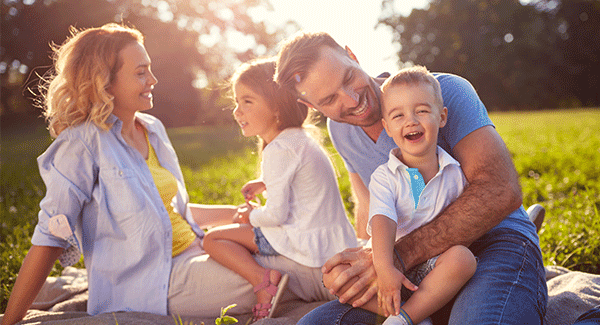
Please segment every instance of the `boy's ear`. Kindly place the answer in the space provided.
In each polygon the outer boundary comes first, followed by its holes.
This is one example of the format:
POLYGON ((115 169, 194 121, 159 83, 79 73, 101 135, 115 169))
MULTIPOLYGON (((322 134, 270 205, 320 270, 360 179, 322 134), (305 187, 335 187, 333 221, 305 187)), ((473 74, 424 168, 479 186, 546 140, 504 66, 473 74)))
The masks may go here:
POLYGON ((356 62, 359 63, 359 62, 353 52, 352 52, 348 46, 345 46, 345 49, 350 58, 356 62))
POLYGON ((388 130, 388 128, 387 124, 384 117, 383 119, 382 117, 382 123, 384 128, 386 132, 389 137, 393 137, 392 136, 388 130))
POLYGON ((441 120, 440 121, 440 126, 438 127, 442 128, 446 125, 447 121, 448 111, 446 107, 443 107, 442 111, 440 113, 441 120))
POLYGON ((309 108, 314 109, 316 110, 314 106, 308 102, 299 98, 297 100, 298 102, 303 104, 305 105, 309 108))

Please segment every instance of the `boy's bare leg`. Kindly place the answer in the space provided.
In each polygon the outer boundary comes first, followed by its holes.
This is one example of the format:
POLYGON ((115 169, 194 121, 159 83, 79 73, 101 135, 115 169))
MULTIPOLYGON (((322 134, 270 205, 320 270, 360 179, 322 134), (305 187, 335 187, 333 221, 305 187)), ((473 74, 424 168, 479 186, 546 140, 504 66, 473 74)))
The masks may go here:
POLYGON ((402 307, 415 324, 419 323, 441 308, 454 297, 472 276, 475 272, 476 266, 476 261, 469 249, 463 246, 453 246, 439 256, 433 269, 421 282, 417 291, 415 291, 402 307))
MULTIPOLYGON (((423 280, 420 284, 418 290, 413 293, 410 299, 401 307, 409 316, 415 325, 419 323, 441 308, 453 298, 467 281, 471 278, 475 271, 476 267, 476 262, 471 252, 465 246, 454 246, 439 256, 437 260, 434 268, 423 280)), ((323 281, 326 287, 343 271, 351 266, 344 264, 340 264, 323 276, 323 281)), ((383 312, 379 309, 376 296, 360 307, 383 316, 383 312)), ((342 293, 349 288, 357 279, 351 279, 341 290, 342 293)), ((362 291, 356 297, 362 296, 362 291)), ((353 300, 351 300, 347 303, 352 304, 353 300)))

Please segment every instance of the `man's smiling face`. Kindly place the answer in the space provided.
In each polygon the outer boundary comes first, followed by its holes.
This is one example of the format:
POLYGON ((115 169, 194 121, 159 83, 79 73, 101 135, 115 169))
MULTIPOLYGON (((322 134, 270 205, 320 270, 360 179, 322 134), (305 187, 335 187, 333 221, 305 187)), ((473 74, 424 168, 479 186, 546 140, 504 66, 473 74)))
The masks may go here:
POLYGON ((380 96, 379 88, 375 83, 362 69, 356 60, 343 51, 336 50, 324 45, 320 50, 320 58, 310 69, 303 80, 296 85, 300 100, 307 105, 314 108, 332 120, 364 127, 370 126, 381 121, 380 96))

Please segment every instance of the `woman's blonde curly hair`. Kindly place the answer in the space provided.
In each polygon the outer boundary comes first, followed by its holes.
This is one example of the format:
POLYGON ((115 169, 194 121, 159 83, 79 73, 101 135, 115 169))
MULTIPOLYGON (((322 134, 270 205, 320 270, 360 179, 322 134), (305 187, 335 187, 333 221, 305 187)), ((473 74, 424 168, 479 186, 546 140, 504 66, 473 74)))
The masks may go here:
POLYGON ((41 93, 37 104, 42 108, 51 136, 56 137, 66 128, 80 124, 92 122, 102 129, 108 130, 110 126, 106 121, 114 109, 113 96, 108 93, 107 89, 114 80, 123 63, 119 55, 122 49, 133 42, 144 43, 144 36, 136 29, 116 24, 110 23, 97 28, 92 28, 81 30, 71 27, 71 36, 60 46, 52 44, 54 67, 41 79, 40 86, 41 93))

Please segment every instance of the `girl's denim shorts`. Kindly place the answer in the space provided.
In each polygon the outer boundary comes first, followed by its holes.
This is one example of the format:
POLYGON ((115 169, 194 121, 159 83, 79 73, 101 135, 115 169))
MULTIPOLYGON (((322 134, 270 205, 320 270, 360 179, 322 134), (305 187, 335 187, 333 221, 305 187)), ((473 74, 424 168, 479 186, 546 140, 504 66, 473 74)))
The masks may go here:
POLYGON ((255 236, 254 241, 256 244, 258 248, 259 254, 263 255, 267 255, 274 256, 280 255, 279 253, 275 251, 262 232, 258 227, 253 228, 253 229, 255 236))

